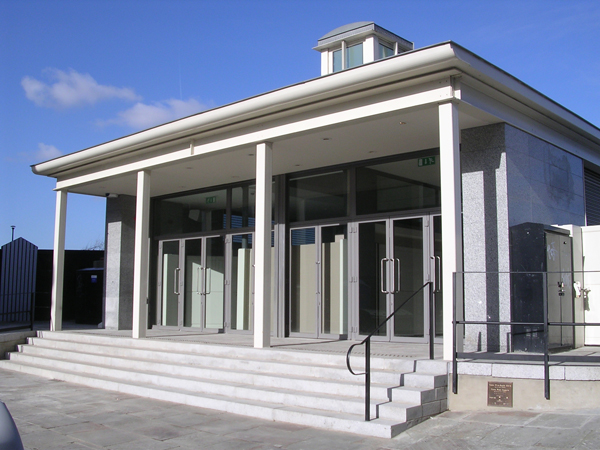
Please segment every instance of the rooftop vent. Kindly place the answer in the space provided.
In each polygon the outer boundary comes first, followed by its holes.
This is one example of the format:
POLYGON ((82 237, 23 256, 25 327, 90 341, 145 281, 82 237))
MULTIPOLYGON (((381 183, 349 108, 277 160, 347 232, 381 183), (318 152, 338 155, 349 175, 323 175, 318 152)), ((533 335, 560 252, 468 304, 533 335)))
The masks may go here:
POLYGON ((321 52, 321 75, 329 74, 402 53, 414 49, 414 44, 379 26, 372 22, 356 22, 335 29, 320 38, 317 45, 314 49, 321 52))

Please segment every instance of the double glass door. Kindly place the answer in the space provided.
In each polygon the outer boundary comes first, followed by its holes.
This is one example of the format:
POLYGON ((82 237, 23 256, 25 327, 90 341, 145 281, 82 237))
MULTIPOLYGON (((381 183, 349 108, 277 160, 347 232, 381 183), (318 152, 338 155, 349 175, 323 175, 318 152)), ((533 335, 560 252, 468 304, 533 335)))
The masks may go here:
POLYGON ((434 307, 436 335, 441 336, 442 323, 441 260, 441 217, 428 215, 408 218, 388 219, 357 223, 358 236, 356 273, 358 302, 358 334, 364 336, 376 329, 395 309, 400 308, 396 315, 376 332, 375 336, 382 340, 425 341, 429 333, 429 288, 420 289, 426 282, 436 280, 434 307))
POLYGON ((160 261, 159 266, 160 276, 158 285, 160 306, 160 325, 171 327, 186 327, 216 332, 228 330, 251 331, 252 317, 252 234, 240 234, 238 235, 218 236, 160 241, 159 246, 160 261))
POLYGON ((290 334, 299 336, 316 337, 326 336, 339 337, 347 335, 348 313, 348 242, 346 225, 325 225, 312 227, 292 229, 290 233, 290 289, 289 302, 290 334))

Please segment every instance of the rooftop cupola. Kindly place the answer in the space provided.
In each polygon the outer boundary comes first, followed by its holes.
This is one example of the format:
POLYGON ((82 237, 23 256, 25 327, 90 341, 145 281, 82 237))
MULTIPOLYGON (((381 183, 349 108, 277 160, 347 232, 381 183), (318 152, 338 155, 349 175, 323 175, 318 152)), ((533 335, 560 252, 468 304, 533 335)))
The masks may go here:
POLYGON ((414 44, 379 26, 372 22, 355 22, 335 29, 319 39, 318 44, 314 49, 321 52, 321 75, 325 75, 354 67, 408 51, 413 50, 414 44))

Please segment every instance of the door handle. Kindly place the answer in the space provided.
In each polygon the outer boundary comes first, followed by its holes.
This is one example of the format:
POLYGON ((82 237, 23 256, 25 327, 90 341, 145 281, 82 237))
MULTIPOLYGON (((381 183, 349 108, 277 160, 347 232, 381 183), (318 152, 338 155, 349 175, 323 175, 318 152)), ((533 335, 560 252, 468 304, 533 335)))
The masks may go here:
POLYGON ((317 295, 320 294, 320 262, 318 261, 316 261, 316 293, 317 295))
POLYGON ((174 293, 175 295, 179 295, 180 294, 179 289, 179 276, 180 268, 175 268, 174 271, 174 293))
POLYGON ((380 280, 381 292, 385 294, 390 294, 389 290, 384 289, 388 287, 384 285, 386 280, 384 276, 385 268, 386 264, 385 264, 388 260, 388 258, 382 258, 380 262, 380 280))
POLYGON ((396 294, 400 292, 401 284, 401 271, 400 260, 399 258, 395 258, 392 262, 393 266, 393 271, 395 271, 396 272, 397 280, 397 290, 395 285, 392 288, 392 292, 396 294), (396 270, 396 262, 397 264, 397 272, 396 270))
POLYGON ((203 269, 204 271, 204 267, 200 266, 195 270, 197 270, 196 275, 196 294, 202 294, 201 289, 202 291, 202 278, 200 274, 203 269))
POLYGON ((211 293, 212 287, 212 269, 208 268, 207 268, 205 274, 206 272, 206 280, 205 287, 207 284, 208 288, 205 293, 207 295, 211 293))
POLYGON ((434 265, 436 270, 435 269, 434 282, 434 290, 435 294, 440 292, 440 288, 439 288, 441 281, 441 260, 440 256, 436 256, 434 265))

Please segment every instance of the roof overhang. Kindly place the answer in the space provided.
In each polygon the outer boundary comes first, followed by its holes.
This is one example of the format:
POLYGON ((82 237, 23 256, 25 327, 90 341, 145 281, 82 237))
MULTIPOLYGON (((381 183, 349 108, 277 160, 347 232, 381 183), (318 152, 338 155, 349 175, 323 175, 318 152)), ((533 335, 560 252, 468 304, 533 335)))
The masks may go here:
MULTIPOLYGON (((597 164, 600 160, 600 133, 599 129, 500 69, 453 42, 447 42, 314 79, 191 116, 32 166, 33 173, 58 178, 57 188, 97 195, 107 188, 98 181, 111 178, 111 190, 123 179, 122 193, 135 192, 131 175, 142 169, 161 169, 166 178, 183 169, 194 170, 200 158, 206 173, 202 183, 222 184, 227 179, 252 179, 252 169, 232 174, 226 164, 234 155, 247 157, 257 142, 276 141, 281 151, 280 162, 274 161, 275 172, 286 173, 295 170, 386 155, 391 152, 413 151, 437 146, 437 104, 453 100, 459 107, 461 129, 504 121, 541 137, 597 164), (383 154, 359 155, 353 148, 361 145, 379 148, 383 154), (207 168, 220 167, 220 178, 212 178, 207 168), (331 153, 320 150, 315 142, 333 146, 331 153), (411 123, 414 127, 398 128, 397 123, 411 123), (304 155, 303 165, 295 162, 299 154, 304 155), (374 131, 385 134, 385 140, 374 131)), ((153 196, 193 187, 179 184, 153 188, 153 196)))

